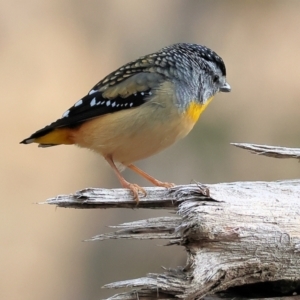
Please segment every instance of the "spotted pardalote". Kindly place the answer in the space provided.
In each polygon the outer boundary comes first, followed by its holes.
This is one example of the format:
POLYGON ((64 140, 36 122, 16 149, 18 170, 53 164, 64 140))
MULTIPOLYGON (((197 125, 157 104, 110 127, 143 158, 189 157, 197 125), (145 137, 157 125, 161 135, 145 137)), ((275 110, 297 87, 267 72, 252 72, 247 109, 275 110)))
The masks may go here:
POLYGON ((123 66, 107 76, 93 87, 88 94, 76 102, 71 108, 64 112, 61 118, 47 126, 37 131, 20 143, 24 144, 38 143, 40 147, 47 147, 64 144, 73 144, 93 150, 103 156, 114 170, 122 186, 131 190, 137 202, 139 198, 139 193, 145 194, 145 190, 139 186, 125 180, 116 164, 125 166, 142 176, 157 186, 170 187, 174 184, 159 181, 132 164, 137 161, 148 157, 164 149, 189 133, 201 114, 217 92, 230 92, 230 87, 226 80, 226 70, 224 62, 215 52, 204 46, 195 44, 179 43, 164 48, 154 53, 142 57, 123 66))

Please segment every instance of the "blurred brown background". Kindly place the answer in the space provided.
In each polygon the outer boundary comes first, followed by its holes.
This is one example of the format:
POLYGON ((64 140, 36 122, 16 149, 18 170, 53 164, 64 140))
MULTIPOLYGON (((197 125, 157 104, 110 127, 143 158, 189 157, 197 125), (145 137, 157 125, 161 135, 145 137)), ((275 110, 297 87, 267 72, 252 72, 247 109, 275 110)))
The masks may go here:
MULTIPOLYGON (((33 204, 56 195, 71 193, 86 187, 119 187, 119 183, 103 159, 88 151, 68 146, 39 149, 34 145, 26 146, 17 144, 36 130, 59 118, 63 112, 89 91, 96 82, 128 61, 176 42, 190 42, 203 44, 215 50, 225 61, 232 93, 218 95, 189 136, 168 150, 139 164, 143 169, 162 180, 184 184, 195 180, 206 183, 246 180, 274 180, 300 177, 299 164, 292 160, 277 160, 253 155, 230 146, 230 142, 248 142, 299 147, 300 51, 300 1, 226 1, 222 0, 208 1, 147 0, 109 1, 48 0, 2 1, 0 3, 0 24, 1 104, 0 117, 2 136, 1 150, 0 287, 0 299, 74 299, 101 299, 116 292, 100 289, 102 285, 109 282, 139 277, 149 272, 161 272, 161 266, 174 267, 185 263, 184 249, 179 247, 157 247, 165 241, 108 241, 96 243, 85 243, 81 241, 102 232, 111 231, 105 226, 154 216, 169 215, 169 211, 123 210, 71 210, 33 204)), ((130 172, 125 170, 126 179, 143 185, 148 184, 130 172)))

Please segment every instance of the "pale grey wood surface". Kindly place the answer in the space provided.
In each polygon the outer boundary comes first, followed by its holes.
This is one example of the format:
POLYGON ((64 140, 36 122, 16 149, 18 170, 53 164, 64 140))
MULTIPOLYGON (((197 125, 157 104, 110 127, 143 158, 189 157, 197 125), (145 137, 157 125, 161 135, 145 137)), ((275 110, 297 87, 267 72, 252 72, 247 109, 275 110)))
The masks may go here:
POLYGON ((245 143, 230 143, 233 145, 237 147, 251 151, 252 153, 271 157, 278 158, 295 158, 300 159, 300 149, 298 148, 291 148, 276 146, 261 145, 245 143))
MULTIPOLYGON (((129 292, 116 295, 109 299, 171 299, 175 297, 186 299, 199 299, 211 294, 226 290, 230 287, 257 282, 281 280, 300 280, 300 180, 292 180, 269 182, 236 182, 205 185, 199 184, 176 186, 170 189, 160 188, 146 188, 147 196, 141 199, 138 207, 132 199, 130 192, 124 189, 107 190, 90 188, 77 192, 72 195, 64 195, 49 199, 45 203, 61 207, 80 208, 149 208, 173 210, 178 213, 171 217, 162 217, 122 224, 114 227, 115 231, 107 234, 100 234, 90 239, 91 241, 111 239, 166 239, 169 245, 181 245, 186 248, 187 258, 186 265, 173 270, 166 270, 161 274, 149 274, 142 278, 107 284, 105 288, 132 288, 129 292)), ((171 255, 173 247, 168 247, 171 255)))
MULTIPOLYGON (((155 294, 159 298, 174 295, 188 299, 195 299, 215 292, 224 290, 232 286, 269 280, 287 279, 292 280, 300 280, 300 180, 291 180, 274 182, 237 182, 207 185, 210 196, 202 195, 203 186, 191 185, 175 187, 169 190, 160 188, 147 188, 148 194, 137 207, 161 207, 176 209, 178 214, 173 217, 163 217, 123 224, 116 226, 117 232, 95 236, 90 240, 99 240, 124 238, 145 239, 159 238, 168 240, 170 244, 179 244, 185 247, 187 252, 187 265, 175 270, 167 270, 162 274, 149 274, 143 278, 108 284, 107 288, 130 287, 134 289, 143 289, 139 293, 139 299, 145 292, 150 298, 155 294)), ((136 207, 127 190, 120 189, 116 190, 86 189, 73 195, 56 197, 45 202, 64 207, 114 207, 136 207)), ((131 295, 134 299, 137 292, 117 296, 125 299, 131 295)))

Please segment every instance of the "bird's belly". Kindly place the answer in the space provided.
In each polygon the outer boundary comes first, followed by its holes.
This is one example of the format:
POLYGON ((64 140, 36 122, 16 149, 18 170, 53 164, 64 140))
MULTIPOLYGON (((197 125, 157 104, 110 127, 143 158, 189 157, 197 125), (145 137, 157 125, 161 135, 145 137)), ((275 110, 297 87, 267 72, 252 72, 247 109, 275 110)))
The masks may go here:
POLYGON ((184 130, 178 126, 174 126, 174 124, 164 124, 160 126, 156 126, 152 127, 151 124, 141 124, 140 129, 130 134, 127 134, 125 131, 122 135, 118 136, 119 142, 117 146, 114 142, 109 152, 112 153, 114 160, 118 161, 126 165, 142 159, 146 158, 159 152, 170 146, 178 140, 187 134, 189 130, 184 130))
POLYGON ((157 106, 157 108, 150 104, 141 110, 138 108, 122 111, 108 115, 105 115, 86 122, 74 133, 74 140, 77 145, 94 150, 104 156, 111 156, 114 160, 126 165, 148 157, 161 151, 171 145, 179 139, 187 135, 194 125, 195 122, 184 113, 180 114, 177 109, 157 106))

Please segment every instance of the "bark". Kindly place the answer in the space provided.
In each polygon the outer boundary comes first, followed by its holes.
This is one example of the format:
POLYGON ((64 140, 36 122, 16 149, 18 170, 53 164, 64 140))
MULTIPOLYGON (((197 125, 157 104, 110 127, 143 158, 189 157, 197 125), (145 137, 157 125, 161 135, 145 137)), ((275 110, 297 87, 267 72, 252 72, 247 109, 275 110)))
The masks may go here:
POLYGON ((232 143, 234 146, 251 151, 251 153, 267 156, 277 158, 295 158, 300 159, 300 149, 298 148, 290 148, 275 146, 260 145, 244 143, 232 143))
POLYGON ((232 287, 261 282, 284 280, 295 282, 300 281, 300 180, 287 180, 272 182, 240 182, 213 184, 208 185, 198 184, 179 186, 170 189, 158 188, 146 188, 147 196, 141 200, 138 206, 132 199, 131 193, 124 189, 109 190, 101 189, 86 189, 71 195, 58 196, 44 202, 61 207, 82 208, 113 208, 118 207, 139 208, 172 209, 178 213, 172 217, 162 217, 122 224, 114 227, 117 231, 107 234, 100 234, 90 239, 91 241, 111 239, 166 239, 169 245, 181 245, 186 248, 187 262, 185 266, 174 269, 165 269, 162 274, 149 274, 142 278, 107 284, 105 288, 119 288, 130 287, 133 291, 116 295, 109 299, 171 299, 176 297, 186 299, 216 299, 220 297, 220 292, 225 291, 232 287))

